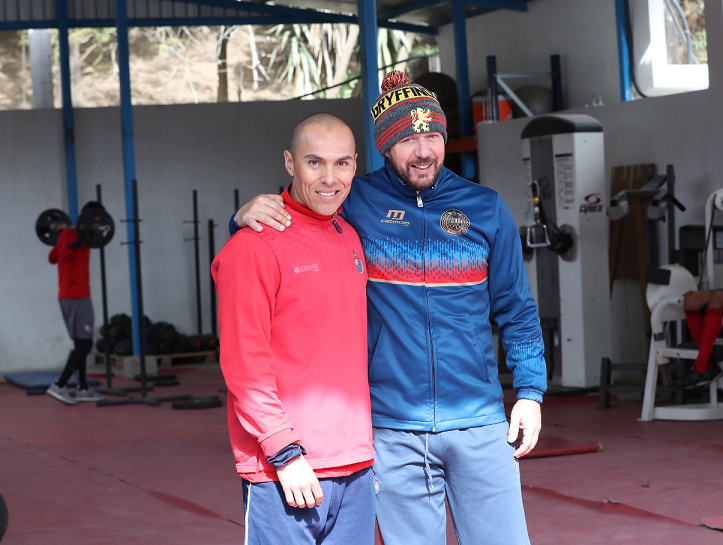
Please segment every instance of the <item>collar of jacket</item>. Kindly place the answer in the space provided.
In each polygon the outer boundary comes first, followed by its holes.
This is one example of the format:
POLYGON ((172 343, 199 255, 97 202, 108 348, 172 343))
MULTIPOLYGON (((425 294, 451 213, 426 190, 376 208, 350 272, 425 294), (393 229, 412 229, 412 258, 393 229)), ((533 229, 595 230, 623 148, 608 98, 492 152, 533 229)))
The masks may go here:
POLYGON ((315 212, 308 207, 306 205, 296 201, 290 196, 290 189, 293 184, 289 184, 281 196, 282 196, 285 206, 295 211, 300 213, 299 219, 314 219, 323 222, 330 222, 336 215, 341 213, 342 207, 340 206, 338 210, 333 215, 322 215, 315 212))
MULTIPOLYGON (((407 197, 416 199, 417 191, 407 186, 397 175, 391 167, 388 159, 385 159, 385 166, 377 172, 383 173, 389 182, 391 186, 395 188, 398 192, 407 197)), ((450 176, 451 172, 446 167, 442 166, 437 180, 433 186, 428 189, 419 192, 423 201, 432 200, 442 191, 450 176)))

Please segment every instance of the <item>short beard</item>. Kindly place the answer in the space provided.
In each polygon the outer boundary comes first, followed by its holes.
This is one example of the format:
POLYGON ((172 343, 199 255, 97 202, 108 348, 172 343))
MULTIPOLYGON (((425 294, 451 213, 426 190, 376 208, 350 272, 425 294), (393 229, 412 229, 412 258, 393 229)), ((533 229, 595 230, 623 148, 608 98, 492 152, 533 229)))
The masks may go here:
POLYGON ((418 184, 409 179, 408 172, 406 171, 401 171, 395 163, 390 158, 389 162, 390 166, 393 171, 403 182, 406 186, 418 192, 426 190, 432 187, 436 182, 440 174, 443 163, 439 167, 434 174, 432 178, 427 181, 418 184))

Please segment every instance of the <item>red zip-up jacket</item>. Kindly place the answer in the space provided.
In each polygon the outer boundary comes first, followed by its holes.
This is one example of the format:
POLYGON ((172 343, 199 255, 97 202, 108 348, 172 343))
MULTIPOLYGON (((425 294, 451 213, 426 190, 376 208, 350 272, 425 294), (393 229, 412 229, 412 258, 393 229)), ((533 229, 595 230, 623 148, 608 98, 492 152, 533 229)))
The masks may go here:
POLYGON ((305 457, 319 478, 348 475, 373 464, 372 430, 367 370, 366 271, 361 243, 355 230, 339 216, 321 216, 291 199, 287 191, 282 195, 293 224, 282 233, 268 227, 261 234, 249 229, 240 230, 224 246, 212 263, 212 273, 218 292, 221 365, 228 389, 228 417, 230 437, 238 473, 251 482, 278 480, 275 468, 266 459, 292 443, 300 443, 308 453, 305 457))
POLYGON ((49 254, 49 263, 58 265, 59 291, 59 299, 78 299, 90 297, 89 274, 89 266, 90 248, 78 243, 77 235, 74 228, 66 228, 60 234, 56 244, 49 254), (69 248, 75 245, 79 246, 76 248, 69 248))

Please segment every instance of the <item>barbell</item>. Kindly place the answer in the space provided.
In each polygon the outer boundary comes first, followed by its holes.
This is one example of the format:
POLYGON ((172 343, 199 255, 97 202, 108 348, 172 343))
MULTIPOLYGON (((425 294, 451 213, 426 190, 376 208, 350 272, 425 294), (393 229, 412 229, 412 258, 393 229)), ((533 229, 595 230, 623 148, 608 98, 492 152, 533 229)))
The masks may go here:
MULTIPOLYGON (((112 217, 101 207, 90 207, 80 215, 74 225, 78 239, 83 245, 92 248, 100 248, 108 244, 114 236, 115 226, 112 217)), ((73 225, 69 217, 64 211, 57 209, 48 209, 41 213, 36 222, 36 233, 41 242, 54 247, 62 230, 73 225)))

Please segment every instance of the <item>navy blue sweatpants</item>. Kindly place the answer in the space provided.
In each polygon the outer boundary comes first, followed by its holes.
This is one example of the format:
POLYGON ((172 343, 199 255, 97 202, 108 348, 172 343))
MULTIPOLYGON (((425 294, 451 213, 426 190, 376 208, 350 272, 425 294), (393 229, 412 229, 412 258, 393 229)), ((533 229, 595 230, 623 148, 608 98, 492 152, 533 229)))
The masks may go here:
POLYGON ((345 477, 319 479, 324 495, 322 505, 312 508, 289 507, 285 500, 283 490, 278 482, 256 483, 243 482, 243 495, 245 510, 245 545, 277 545, 282 544, 305 545, 374 545, 375 501, 374 476, 370 467, 345 477))

